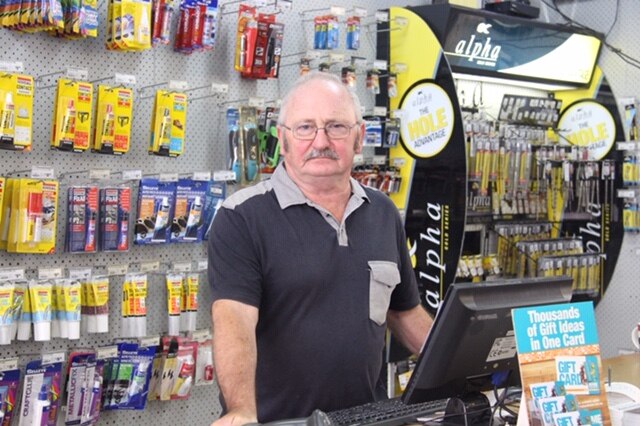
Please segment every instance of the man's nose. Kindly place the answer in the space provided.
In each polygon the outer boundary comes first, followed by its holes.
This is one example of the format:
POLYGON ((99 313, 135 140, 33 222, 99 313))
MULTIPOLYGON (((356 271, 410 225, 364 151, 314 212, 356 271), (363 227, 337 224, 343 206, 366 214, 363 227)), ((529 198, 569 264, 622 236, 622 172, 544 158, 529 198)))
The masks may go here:
POLYGON ((313 146, 316 147, 325 147, 330 144, 328 143, 330 142, 328 137, 326 133, 326 129, 324 128, 318 128, 315 137, 313 141, 313 146))

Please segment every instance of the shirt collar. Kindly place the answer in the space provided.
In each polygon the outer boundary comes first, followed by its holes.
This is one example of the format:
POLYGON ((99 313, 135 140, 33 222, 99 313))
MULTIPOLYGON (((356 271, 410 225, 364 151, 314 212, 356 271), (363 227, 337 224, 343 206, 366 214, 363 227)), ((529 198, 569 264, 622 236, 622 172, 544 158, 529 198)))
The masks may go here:
MULTIPOLYGON (((300 189, 290 177, 287 172, 284 163, 280 163, 274 172, 270 180, 277 199, 282 210, 293 205, 304 204, 310 202, 300 189)), ((350 181, 352 197, 357 197, 367 201, 370 201, 365 191, 359 183, 351 176, 350 181)))

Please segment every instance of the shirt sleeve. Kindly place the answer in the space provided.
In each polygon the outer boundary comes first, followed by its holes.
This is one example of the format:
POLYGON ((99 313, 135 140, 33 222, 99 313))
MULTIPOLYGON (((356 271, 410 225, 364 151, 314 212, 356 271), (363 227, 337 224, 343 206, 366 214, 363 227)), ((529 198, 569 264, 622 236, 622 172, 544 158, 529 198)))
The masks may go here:
POLYGON ((246 221, 238 211, 223 207, 217 214, 214 220, 208 243, 208 279, 214 301, 222 299, 230 299, 257 307, 259 307, 262 293, 261 288, 262 277, 260 261, 254 244, 254 240, 250 234, 246 221))

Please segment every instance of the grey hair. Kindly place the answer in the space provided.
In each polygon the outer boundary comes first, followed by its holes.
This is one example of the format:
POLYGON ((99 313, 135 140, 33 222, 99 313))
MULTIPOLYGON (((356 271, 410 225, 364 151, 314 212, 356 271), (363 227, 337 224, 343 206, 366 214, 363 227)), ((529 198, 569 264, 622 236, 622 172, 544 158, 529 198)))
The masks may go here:
POLYGON ((356 93, 352 90, 342 83, 341 79, 331 73, 316 71, 312 71, 301 77, 294 83, 285 96, 282 101, 278 117, 278 125, 283 125, 286 120, 287 109, 297 91, 308 84, 315 81, 321 81, 329 83, 334 83, 343 88, 345 92, 349 94, 356 118, 357 123, 362 123, 362 114, 361 103, 356 93))

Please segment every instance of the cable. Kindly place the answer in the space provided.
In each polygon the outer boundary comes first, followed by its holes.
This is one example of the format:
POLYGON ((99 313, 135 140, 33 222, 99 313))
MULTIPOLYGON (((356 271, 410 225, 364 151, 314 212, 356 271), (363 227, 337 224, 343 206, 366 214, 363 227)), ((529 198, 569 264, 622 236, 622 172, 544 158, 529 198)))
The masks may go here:
MULTIPOLYGON (((636 59, 625 53, 621 49, 610 44, 607 40, 607 38, 615 26, 618 18, 620 6, 620 0, 616 0, 616 8, 613 22, 609 29, 604 36, 602 43, 607 49, 619 57, 624 62, 636 68, 640 69, 640 60, 636 59)), ((559 7, 556 0, 551 0, 552 4, 545 0, 541 0, 539 1, 556 12, 565 20, 567 25, 578 28, 593 34, 597 34, 597 32, 592 28, 574 20, 565 14, 559 7)))

